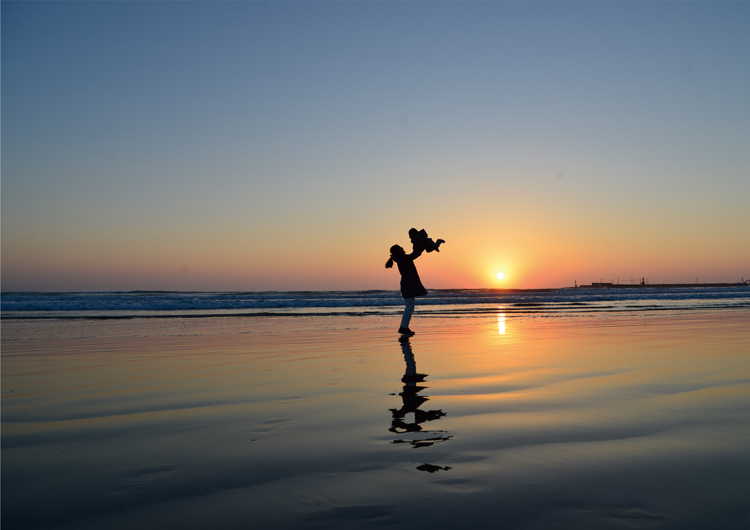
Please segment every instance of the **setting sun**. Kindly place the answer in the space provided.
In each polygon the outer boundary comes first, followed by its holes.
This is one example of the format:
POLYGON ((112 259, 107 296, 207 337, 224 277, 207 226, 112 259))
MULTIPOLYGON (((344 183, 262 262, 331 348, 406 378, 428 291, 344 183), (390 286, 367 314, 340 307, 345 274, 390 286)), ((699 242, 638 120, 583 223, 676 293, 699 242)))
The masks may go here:
POLYGON ((497 279, 502 280, 504 278, 504 274, 502 272, 498 272, 497 275, 497 279))

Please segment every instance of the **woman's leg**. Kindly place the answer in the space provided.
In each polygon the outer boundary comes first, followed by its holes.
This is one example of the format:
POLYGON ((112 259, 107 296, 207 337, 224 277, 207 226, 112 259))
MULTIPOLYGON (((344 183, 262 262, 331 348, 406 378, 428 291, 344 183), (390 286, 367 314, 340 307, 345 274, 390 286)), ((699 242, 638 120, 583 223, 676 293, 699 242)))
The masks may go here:
POLYGON ((401 323, 401 328, 408 328, 412 314, 414 310, 415 304, 415 298, 405 298, 405 307, 401 323))

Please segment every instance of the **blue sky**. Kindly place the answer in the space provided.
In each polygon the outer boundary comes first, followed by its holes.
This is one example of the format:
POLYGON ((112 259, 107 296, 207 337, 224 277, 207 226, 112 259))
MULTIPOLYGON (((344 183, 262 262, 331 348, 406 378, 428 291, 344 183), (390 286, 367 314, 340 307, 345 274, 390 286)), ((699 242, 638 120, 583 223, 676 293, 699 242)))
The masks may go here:
POLYGON ((392 2, 51 2, 2 2, 2 229, 3 289, 248 289, 389 287, 394 280, 380 271, 391 243, 407 244, 406 229, 417 225, 451 242, 454 250, 425 265, 435 287, 484 286, 478 262, 518 269, 519 286, 594 280, 603 275, 649 274, 664 281, 690 280, 697 274, 711 281, 733 281, 750 266, 748 238, 750 186, 750 4, 745 2, 392 2), (549 260, 565 263, 554 271, 540 272, 549 260))

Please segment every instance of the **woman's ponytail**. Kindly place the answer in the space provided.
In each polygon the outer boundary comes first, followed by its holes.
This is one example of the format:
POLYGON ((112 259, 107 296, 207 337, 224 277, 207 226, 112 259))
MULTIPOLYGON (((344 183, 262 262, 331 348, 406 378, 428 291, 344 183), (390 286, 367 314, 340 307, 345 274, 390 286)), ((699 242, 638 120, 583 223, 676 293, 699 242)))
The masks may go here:
POLYGON ((385 265, 385 268, 392 268, 394 262, 392 257, 390 258, 389 258, 385 265))

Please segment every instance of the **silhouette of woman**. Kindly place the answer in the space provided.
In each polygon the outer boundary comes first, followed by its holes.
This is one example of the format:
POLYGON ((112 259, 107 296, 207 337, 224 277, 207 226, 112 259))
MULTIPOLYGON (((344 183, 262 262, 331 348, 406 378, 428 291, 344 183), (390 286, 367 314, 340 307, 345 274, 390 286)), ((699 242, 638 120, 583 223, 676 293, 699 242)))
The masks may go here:
POLYGON ((415 297, 424 296, 428 294, 426 290, 422 284, 415 266, 414 260, 422 254, 423 250, 415 250, 410 254, 406 254, 403 248, 398 245, 393 245, 390 249, 391 256, 385 265, 386 268, 392 268, 394 262, 397 264, 401 277, 400 283, 401 293, 405 301, 405 307, 400 327, 398 333, 408 336, 414 335, 414 332, 409 329, 409 324, 415 305, 415 297))

